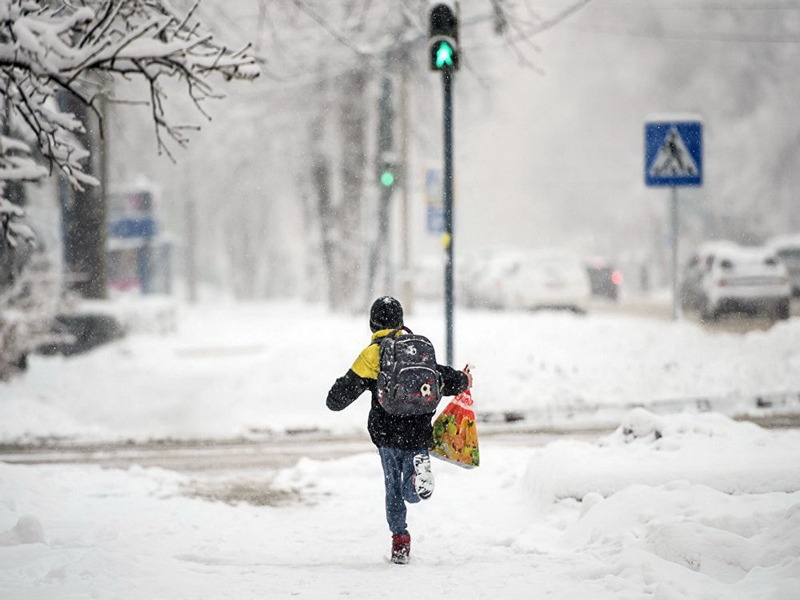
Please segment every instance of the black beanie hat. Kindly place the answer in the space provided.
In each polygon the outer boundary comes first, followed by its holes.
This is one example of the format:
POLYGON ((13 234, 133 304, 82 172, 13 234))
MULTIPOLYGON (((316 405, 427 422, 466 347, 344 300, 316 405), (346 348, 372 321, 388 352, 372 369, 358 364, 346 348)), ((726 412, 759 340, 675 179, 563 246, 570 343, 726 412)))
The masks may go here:
POLYGON ((370 311, 370 328, 374 332, 384 329, 394 329, 403 326, 403 310, 399 301, 392 297, 386 295, 375 300, 372 305, 370 311))

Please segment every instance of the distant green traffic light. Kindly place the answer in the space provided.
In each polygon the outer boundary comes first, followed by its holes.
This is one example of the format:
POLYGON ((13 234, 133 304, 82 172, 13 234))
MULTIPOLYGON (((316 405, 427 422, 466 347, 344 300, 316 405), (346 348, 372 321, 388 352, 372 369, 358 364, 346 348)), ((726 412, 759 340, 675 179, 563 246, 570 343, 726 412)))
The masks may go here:
POLYGON ((391 187, 394 183, 396 178, 393 172, 386 170, 381 173, 380 180, 381 184, 386 187, 391 187))
POLYGON ((440 41, 435 52, 435 65, 437 69, 442 69, 454 66, 454 60, 455 52, 453 47, 446 41, 440 41))

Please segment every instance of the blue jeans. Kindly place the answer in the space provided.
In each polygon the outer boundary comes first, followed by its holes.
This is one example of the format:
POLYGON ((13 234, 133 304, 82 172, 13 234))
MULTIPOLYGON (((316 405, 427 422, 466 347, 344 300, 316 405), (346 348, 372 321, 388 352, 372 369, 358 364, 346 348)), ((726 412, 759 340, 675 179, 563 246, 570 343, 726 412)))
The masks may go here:
POLYGON ((380 447, 378 450, 383 468, 386 494, 385 499, 386 517, 390 530, 393 535, 405 533, 407 529, 406 517, 407 511, 405 503, 418 503, 420 499, 413 486, 413 476, 414 472, 413 457, 418 454, 428 454, 427 449, 409 450, 403 450, 394 448, 380 447))

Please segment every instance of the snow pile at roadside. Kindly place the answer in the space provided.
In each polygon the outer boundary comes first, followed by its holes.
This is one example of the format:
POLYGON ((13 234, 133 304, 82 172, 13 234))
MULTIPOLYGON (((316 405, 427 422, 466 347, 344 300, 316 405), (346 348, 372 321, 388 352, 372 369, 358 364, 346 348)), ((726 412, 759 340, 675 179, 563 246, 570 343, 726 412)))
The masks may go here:
MULTIPOLYGON (((366 396, 338 414, 325 409, 325 397, 334 380, 343 374, 371 337, 365 316, 335 315, 320 306, 291 302, 177 306, 177 330, 134 334, 83 355, 68 358, 32 356, 28 373, 0 385, 0 441, 29 441, 56 436, 96 440, 257 436, 274 432, 318 430, 363 435, 369 403, 366 396)), ((597 314, 525 313, 458 310, 456 326, 456 365, 476 364, 474 395, 478 414, 518 411, 537 414, 543 424, 614 424, 633 405, 655 406, 664 399, 710 397, 724 399, 711 409, 728 414, 754 407, 753 395, 791 391, 800 411, 800 318, 776 324, 767 331, 755 331, 742 335, 709 332, 694 324, 597 314)), ((407 320, 412 329, 430 337, 442 355, 444 351, 441 307, 421 304, 407 320)), ((131 307, 121 302, 117 310, 131 312, 131 307)))
POLYGON ((800 443, 797 432, 766 431, 713 415, 660 417, 637 411, 612 435, 595 443, 564 441, 539 449, 493 445, 491 437, 482 442, 482 467, 469 472, 436 460, 437 487, 433 499, 409 508, 409 528, 412 534, 412 563, 405 568, 385 563, 390 540, 383 516, 383 490, 379 458, 372 452, 329 461, 305 460, 273 476, 239 474, 236 481, 298 498, 274 506, 216 502, 194 496, 191 490, 215 483, 201 474, 182 475, 158 469, 118 470, 79 466, 17 466, 0 463, 0 590, 17 600, 52 597, 149 598, 326 598, 343 594, 356 599, 395 598, 398 588, 415 599, 448 596, 530 598, 532 592, 556 600, 658 599, 795 600, 800 596, 800 478, 796 464, 800 443), (740 461, 752 453, 769 460, 773 481, 740 461), (716 444, 727 451, 704 456, 716 444), (733 476, 737 464, 744 465, 738 477, 733 476), (708 467, 718 460, 719 474, 708 467))
POLYGON ((738 423, 716 414, 660 417, 641 409, 629 413, 614 433, 595 444, 561 441, 550 444, 528 462, 524 483, 532 501, 547 518, 559 503, 577 510, 577 519, 566 524, 557 544, 563 549, 593 558, 577 570, 583 577, 604 579, 609 589, 653 594, 657 598, 796 598, 800 592, 800 472, 795 463, 800 447, 800 431, 768 432, 748 423, 738 423))
POLYGON ((728 598, 732 599, 767 598, 790 600, 800 594, 800 492, 728 495, 705 485, 692 485, 684 480, 657 486, 633 485, 604 500, 594 496, 578 521, 567 526, 560 541, 563 549, 594 558, 576 569, 576 575, 604 580, 608 589, 621 592, 626 590, 663 599, 728 598))
POLYGON ((597 445, 568 440, 552 442, 529 463, 527 479, 532 495, 544 504, 563 498, 581 499, 588 493, 598 493, 607 496, 636 483, 655 486, 682 479, 690 484, 702 483, 727 494, 741 494, 800 490, 800 470, 786 462, 792 447, 800 449, 800 432, 794 430, 777 435, 748 422, 735 422, 721 415, 712 413, 659 416, 642 409, 636 409, 625 416, 620 427, 612 434, 600 440, 597 445))

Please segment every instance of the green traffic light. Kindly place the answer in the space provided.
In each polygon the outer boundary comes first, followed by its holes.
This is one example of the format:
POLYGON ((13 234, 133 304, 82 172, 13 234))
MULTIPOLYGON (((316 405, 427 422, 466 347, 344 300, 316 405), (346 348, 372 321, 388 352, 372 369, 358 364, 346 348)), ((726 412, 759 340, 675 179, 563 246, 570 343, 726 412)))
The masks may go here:
POLYGON ((384 171, 381 175, 380 179, 382 186, 388 187, 394 184, 395 178, 394 174, 390 171, 384 171))
POLYGON ((438 46, 436 53, 435 64, 437 68, 441 69, 454 66, 454 49, 447 41, 441 41, 438 46))

